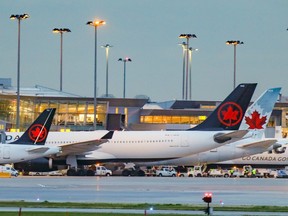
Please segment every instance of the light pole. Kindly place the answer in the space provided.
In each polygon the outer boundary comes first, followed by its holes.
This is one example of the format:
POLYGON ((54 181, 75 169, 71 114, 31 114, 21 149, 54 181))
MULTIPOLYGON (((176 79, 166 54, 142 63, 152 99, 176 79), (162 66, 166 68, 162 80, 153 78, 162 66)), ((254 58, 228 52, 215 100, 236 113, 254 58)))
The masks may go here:
POLYGON ((234 47, 234 68, 233 83, 233 89, 235 89, 236 85, 236 46, 240 44, 244 44, 244 42, 237 40, 239 41, 235 41, 231 40, 230 41, 226 41, 226 44, 229 45, 233 45, 234 47))
POLYGON ((186 38, 187 42, 185 43, 187 44, 186 47, 187 45, 186 52, 186 78, 185 87, 186 85, 185 92, 185 100, 187 100, 188 94, 188 75, 189 71, 188 67, 189 63, 188 65, 189 57, 188 51, 189 43, 189 39, 192 38, 196 38, 198 37, 194 34, 180 34, 179 38, 186 38))
POLYGON ((108 44, 107 44, 100 47, 105 48, 106 56, 106 97, 108 97, 108 67, 109 53, 109 49, 114 46, 112 46, 108 44))
POLYGON ((192 55, 193 51, 197 51, 199 50, 191 47, 190 47, 188 51, 189 51, 189 100, 193 99, 192 98, 192 55))
POLYGON ((101 20, 96 20, 94 21, 88 21, 86 24, 90 26, 94 27, 95 33, 95 47, 94 70, 94 120, 93 122, 94 130, 96 130, 97 124, 96 114, 97 110, 97 30, 98 26, 101 26, 106 24, 105 21, 101 20))
POLYGON ((20 126, 20 32, 21 20, 28 19, 29 17, 29 15, 27 14, 17 15, 13 15, 13 13, 10 17, 10 19, 14 20, 17 19, 18 21, 18 53, 17 70, 17 93, 16 118, 16 127, 17 131, 19 130, 20 126))
POLYGON ((126 62, 130 62, 133 61, 129 58, 127 57, 123 59, 121 58, 119 58, 118 61, 120 61, 124 62, 124 83, 123 94, 123 98, 125 98, 126 83, 126 62))
POLYGON ((184 42, 180 43, 182 44, 178 44, 181 45, 182 49, 183 66, 183 70, 182 85, 182 100, 184 100, 185 88, 185 55, 187 47, 187 44, 184 42))
POLYGON ((63 28, 57 29, 59 28, 55 28, 51 31, 54 33, 59 33, 60 35, 60 91, 62 91, 63 73, 62 74, 63 66, 63 33, 70 32, 71 32, 71 30, 67 28, 63 28))

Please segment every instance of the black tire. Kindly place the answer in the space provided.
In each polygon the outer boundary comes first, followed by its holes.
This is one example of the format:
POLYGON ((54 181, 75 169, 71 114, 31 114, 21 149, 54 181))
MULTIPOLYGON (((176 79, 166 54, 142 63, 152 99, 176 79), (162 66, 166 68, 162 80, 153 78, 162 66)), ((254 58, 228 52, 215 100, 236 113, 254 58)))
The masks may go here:
POLYGON ((157 176, 162 177, 162 173, 158 173, 160 174, 157 176))
POLYGON ((86 176, 87 172, 87 170, 81 169, 79 169, 76 173, 77 176, 86 176))
POLYGON ((122 176, 130 176, 131 175, 131 171, 127 169, 124 169, 122 172, 122 176))
POLYGON ((110 175, 110 173, 106 173, 106 176, 109 177, 110 175))
POLYGON ((67 176, 76 176, 76 170, 74 169, 68 169, 67 174, 67 176))
POLYGON ((93 170, 87 170, 87 171, 86 175, 89 176, 95 176, 95 171, 93 170))
POLYGON ((145 172, 142 170, 138 170, 137 172, 137 176, 145 176, 145 172))

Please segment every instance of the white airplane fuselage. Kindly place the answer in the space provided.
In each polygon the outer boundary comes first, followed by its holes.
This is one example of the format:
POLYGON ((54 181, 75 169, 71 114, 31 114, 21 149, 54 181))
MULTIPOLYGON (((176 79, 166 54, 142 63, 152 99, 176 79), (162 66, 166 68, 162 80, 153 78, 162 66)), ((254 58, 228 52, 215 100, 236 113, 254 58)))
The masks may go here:
POLYGON ((33 145, 13 144, 0 144, 0 164, 15 163, 34 159, 43 157, 47 157, 47 156, 59 153, 60 149, 59 147, 55 146, 51 146, 49 147, 45 146, 33 145))
MULTIPOLYGON (((143 131, 115 131, 112 138, 105 143, 101 144, 97 150, 84 154, 79 153, 79 155, 86 155, 86 157, 82 157, 82 159, 114 159, 142 160, 144 161, 148 159, 166 159, 177 158, 199 153, 205 151, 216 148, 229 142, 227 142, 220 144, 214 141, 214 135, 220 132, 218 131, 143 131)), ((102 131, 66 132, 50 132, 46 141, 46 146, 58 146, 58 145, 99 139, 108 132, 104 130, 102 131)), ((7 142, 13 141, 16 135, 21 135, 18 133, 7 133, 7 142)), ((224 131, 221 133, 228 133, 232 131, 224 131)))
POLYGON ((283 153, 277 153, 273 152, 271 153, 267 151, 264 152, 260 154, 256 154, 247 156, 242 156, 238 158, 229 160, 226 160, 219 163, 220 164, 232 164, 239 165, 237 164, 253 165, 259 165, 266 166, 264 165, 271 166, 288 166, 288 144, 284 145, 283 148, 285 148, 285 152, 284 150, 283 153))
POLYGON ((222 161, 230 160, 255 154, 261 153, 265 151, 267 151, 267 146, 260 146, 247 148, 243 148, 239 147, 240 145, 245 144, 252 143, 256 141, 258 141, 253 138, 247 138, 249 139, 245 139, 228 144, 217 148, 191 155, 185 156, 180 158, 169 160, 160 161, 154 162, 149 162, 141 165, 157 166, 162 165, 171 165, 186 166, 190 166, 202 164, 207 164, 214 163, 222 161))

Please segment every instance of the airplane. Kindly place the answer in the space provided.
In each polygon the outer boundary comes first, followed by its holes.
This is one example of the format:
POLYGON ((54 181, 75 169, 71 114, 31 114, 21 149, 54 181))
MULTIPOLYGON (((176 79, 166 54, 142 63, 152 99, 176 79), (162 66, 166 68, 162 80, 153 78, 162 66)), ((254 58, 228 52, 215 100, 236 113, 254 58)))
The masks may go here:
MULTIPOLYGON (((88 151, 84 149, 81 153, 75 144, 74 149, 68 153, 61 153, 54 157, 35 160, 30 163, 14 164, 21 169, 28 170, 33 168, 35 170, 40 167, 42 170, 46 167, 56 169, 52 165, 62 166, 68 165, 71 167, 78 167, 78 165, 90 165, 99 162, 128 162, 164 160, 178 158, 212 149, 241 139, 247 134, 248 130, 238 130, 244 114, 249 104, 257 84, 254 83, 250 84, 240 84, 233 91, 212 113, 203 123, 191 130, 183 131, 114 131, 110 134, 112 138, 98 146, 98 148, 92 151, 88 151)), ((69 145, 72 143, 83 142, 97 138, 104 139, 100 138, 108 132, 105 130, 103 131, 69 132, 65 134, 60 132, 51 132, 48 137, 50 143, 66 148, 62 145, 64 141, 69 145)), ((16 136, 10 133, 9 136, 16 136)))
POLYGON ((281 148, 282 144, 276 144, 278 141, 278 139, 263 138, 265 129, 268 123, 275 104, 278 98, 281 88, 271 88, 266 91, 248 108, 242 121, 239 130, 250 130, 250 132, 245 135, 243 139, 208 151, 184 157, 171 160, 159 161, 143 163, 139 165, 154 166, 166 165, 183 166, 189 166, 203 164, 207 164, 216 163, 222 161, 230 160, 242 157, 243 158, 250 158, 250 155, 261 153, 268 150, 280 151, 277 148, 281 148))
POLYGON ((274 151, 268 151, 258 154, 251 155, 247 156, 243 156, 243 157, 231 160, 224 161, 213 164, 213 165, 217 166, 226 167, 239 166, 250 165, 255 168, 283 168, 288 167, 288 146, 287 144, 282 146, 281 151, 283 153, 278 153, 274 151))
MULTIPOLYGON (((49 146, 45 145, 45 141, 46 141, 55 112, 55 109, 45 109, 42 113, 17 141, 15 141, 8 144, 2 142, 0 145, 0 164, 5 164, 21 162, 38 158, 50 156, 50 155, 59 153, 61 150, 61 148, 57 146, 49 146)), ((5 135, 4 131, 1 135, 1 139, 1 140, 5 140, 2 136, 6 136, 5 135)))

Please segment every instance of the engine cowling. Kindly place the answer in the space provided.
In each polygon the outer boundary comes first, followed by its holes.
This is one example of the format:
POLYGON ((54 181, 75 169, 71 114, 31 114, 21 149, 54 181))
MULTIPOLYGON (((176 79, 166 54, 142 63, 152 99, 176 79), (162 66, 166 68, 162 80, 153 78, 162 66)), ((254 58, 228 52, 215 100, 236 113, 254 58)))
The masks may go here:
POLYGON ((31 160, 24 162, 16 163, 14 164, 14 168, 20 171, 27 172, 46 172, 53 171, 66 168, 66 164, 61 161, 57 161, 52 159, 53 158, 40 158, 32 160, 31 160))

